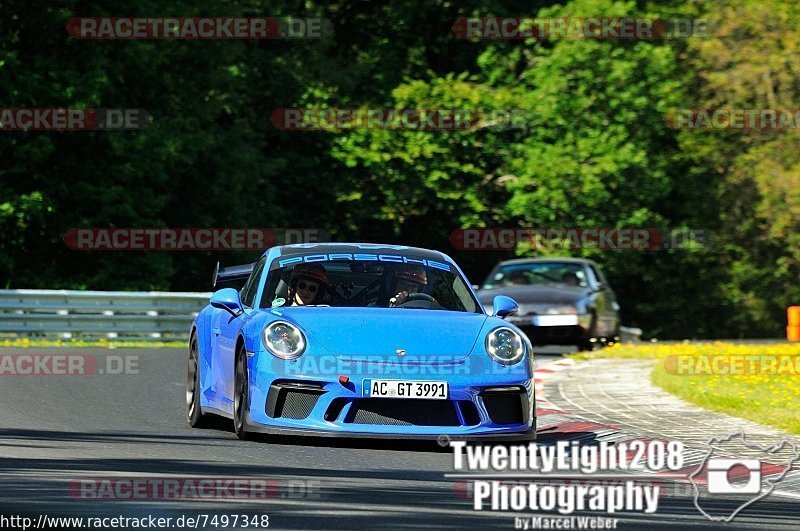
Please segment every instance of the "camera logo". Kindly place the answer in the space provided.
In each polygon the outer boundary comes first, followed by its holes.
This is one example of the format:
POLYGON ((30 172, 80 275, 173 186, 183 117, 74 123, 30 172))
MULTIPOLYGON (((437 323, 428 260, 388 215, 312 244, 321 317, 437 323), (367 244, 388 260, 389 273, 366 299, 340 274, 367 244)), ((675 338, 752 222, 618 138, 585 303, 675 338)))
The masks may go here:
POLYGON ((729 494, 733 493, 746 494, 758 494, 761 489, 761 479, 760 462, 756 459, 733 459, 715 458, 708 460, 707 471, 707 488, 709 494, 729 494), (734 481, 735 473, 744 469, 747 473, 747 481, 743 486, 734 481))
POLYGON ((795 443, 789 440, 783 440, 776 444, 761 445, 748 442, 744 433, 737 432, 727 436, 712 438, 708 443, 708 450, 698 467, 689 477, 694 491, 694 503, 698 510, 709 520, 717 522, 730 522, 737 514, 750 505, 772 493, 777 486, 800 460, 800 452, 795 443), (706 511, 701 502, 701 492, 715 502, 706 511), (727 503, 719 504, 720 499, 727 503))

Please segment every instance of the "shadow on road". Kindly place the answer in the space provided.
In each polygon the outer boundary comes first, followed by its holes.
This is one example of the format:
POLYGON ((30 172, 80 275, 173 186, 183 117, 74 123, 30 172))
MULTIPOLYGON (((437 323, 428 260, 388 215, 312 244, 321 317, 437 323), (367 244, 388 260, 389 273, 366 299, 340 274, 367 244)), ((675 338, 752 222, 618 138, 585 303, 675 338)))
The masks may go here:
MULTIPOLYGON (((411 461, 416 465, 401 469, 365 468, 356 461, 347 465, 310 458, 305 465, 260 464, 258 456, 246 457, 250 443, 235 441, 243 452, 232 454, 239 462, 170 458, 163 458, 153 452, 151 443, 172 441, 172 445, 199 444, 217 437, 191 436, 183 437, 125 432, 109 432, 90 434, 48 430, 0 429, 0 445, 20 440, 53 444, 59 441, 79 441, 126 444, 141 448, 141 454, 134 458, 98 458, 88 455, 84 458, 0 458, 0 513, 88 516, 111 515, 189 515, 223 513, 269 514, 274 526, 283 528, 346 529, 364 528, 379 529, 499 527, 510 528, 519 512, 491 513, 474 511, 462 481, 445 478, 443 471, 429 468, 427 459, 411 461), (295 481, 316 481, 313 495, 291 497, 280 489, 271 499, 157 499, 111 500, 86 499, 69 490, 70 479, 107 478, 248 478, 271 479, 283 488, 295 481)), ((661 501, 656 515, 620 514, 624 522, 639 527, 654 528, 682 523, 712 527, 697 511, 690 498, 666 498, 661 501)), ((795 525, 800 503, 770 497, 747 508, 732 526, 751 528, 760 524, 772 529, 795 525)), ((579 440, 584 444, 594 444, 593 434, 587 432, 553 433, 542 434, 541 442, 552 445, 561 440, 579 440)), ((347 440, 347 447, 398 449, 398 441, 347 440)), ((723 499, 713 503, 723 510, 732 502, 723 499)), ((308 444, 340 444, 344 441, 324 440, 308 444)), ((278 452, 291 452, 292 448, 279 447, 278 452)), ((293 440, 277 444, 296 445, 293 440)))

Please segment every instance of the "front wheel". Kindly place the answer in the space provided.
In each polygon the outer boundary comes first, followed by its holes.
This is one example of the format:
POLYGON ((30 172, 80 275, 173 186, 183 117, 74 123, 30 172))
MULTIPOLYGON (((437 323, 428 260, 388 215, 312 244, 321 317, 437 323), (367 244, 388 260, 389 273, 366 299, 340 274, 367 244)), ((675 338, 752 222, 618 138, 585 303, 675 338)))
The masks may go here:
POLYGON ((595 314, 593 314, 589 328, 587 334, 588 337, 577 344, 578 350, 581 352, 590 352, 594 350, 600 345, 598 339, 596 338, 597 328, 597 318, 595 314))
POLYGON ((234 387, 234 412, 233 416, 234 430, 239 439, 246 440, 250 438, 250 434, 246 431, 246 413, 249 408, 249 383, 246 352, 244 348, 240 347, 237 352, 235 366, 236 364, 234 387))
POLYGON ((577 347, 580 352, 590 352, 596 349, 599 343, 586 340, 578 344, 577 347))
POLYGON ((208 415, 203 413, 200 401, 200 394, 201 390, 200 383, 198 342, 196 334, 192 334, 190 341, 188 360, 186 396, 187 414, 187 419, 190 426, 194 428, 201 428, 207 425, 209 420, 208 415))

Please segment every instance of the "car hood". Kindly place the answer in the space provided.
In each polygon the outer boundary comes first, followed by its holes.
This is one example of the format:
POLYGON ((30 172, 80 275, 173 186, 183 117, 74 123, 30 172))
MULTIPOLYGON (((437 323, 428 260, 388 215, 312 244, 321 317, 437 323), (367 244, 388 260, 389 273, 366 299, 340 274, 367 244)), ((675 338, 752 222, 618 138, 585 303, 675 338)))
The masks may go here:
POLYGON ((404 359, 410 361, 414 359, 420 360, 449 361, 467 358, 478 338, 487 315, 475 313, 414 309, 376 308, 283 307, 278 310, 282 317, 298 325, 307 335, 309 342, 314 342, 328 352, 342 359, 380 361, 404 359), (399 356, 398 350, 406 351, 403 356, 399 356))
POLYGON ((498 287, 494 289, 480 290, 477 294, 482 304, 491 306, 494 296, 503 295, 513 298, 518 304, 551 305, 574 304, 589 295, 592 291, 589 287, 584 287, 554 284, 538 284, 540 285, 498 287))

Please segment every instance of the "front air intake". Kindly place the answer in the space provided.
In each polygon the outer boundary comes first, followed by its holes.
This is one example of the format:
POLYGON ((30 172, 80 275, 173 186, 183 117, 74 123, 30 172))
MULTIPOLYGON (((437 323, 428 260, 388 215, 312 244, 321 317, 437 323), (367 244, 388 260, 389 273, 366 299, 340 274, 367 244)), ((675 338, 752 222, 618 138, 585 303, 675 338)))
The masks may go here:
POLYGON ((480 396, 492 422, 499 425, 511 425, 524 424, 528 422, 528 415, 529 403, 527 394, 524 389, 516 387, 507 387, 503 388, 487 388, 482 392, 480 396))
POLYGON ((314 383, 296 382, 281 382, 271 384, 267 399, 266 414, 273 418, 283 418, 299 420, 308 418, 321 395, 325 392, 320 385, 314 383))
POLYGON ((345 422, 357 424, 390 425, 434 426, 461 426, 453 402, 445 400, 400 399, 369 398, 354 400, 345 422))

